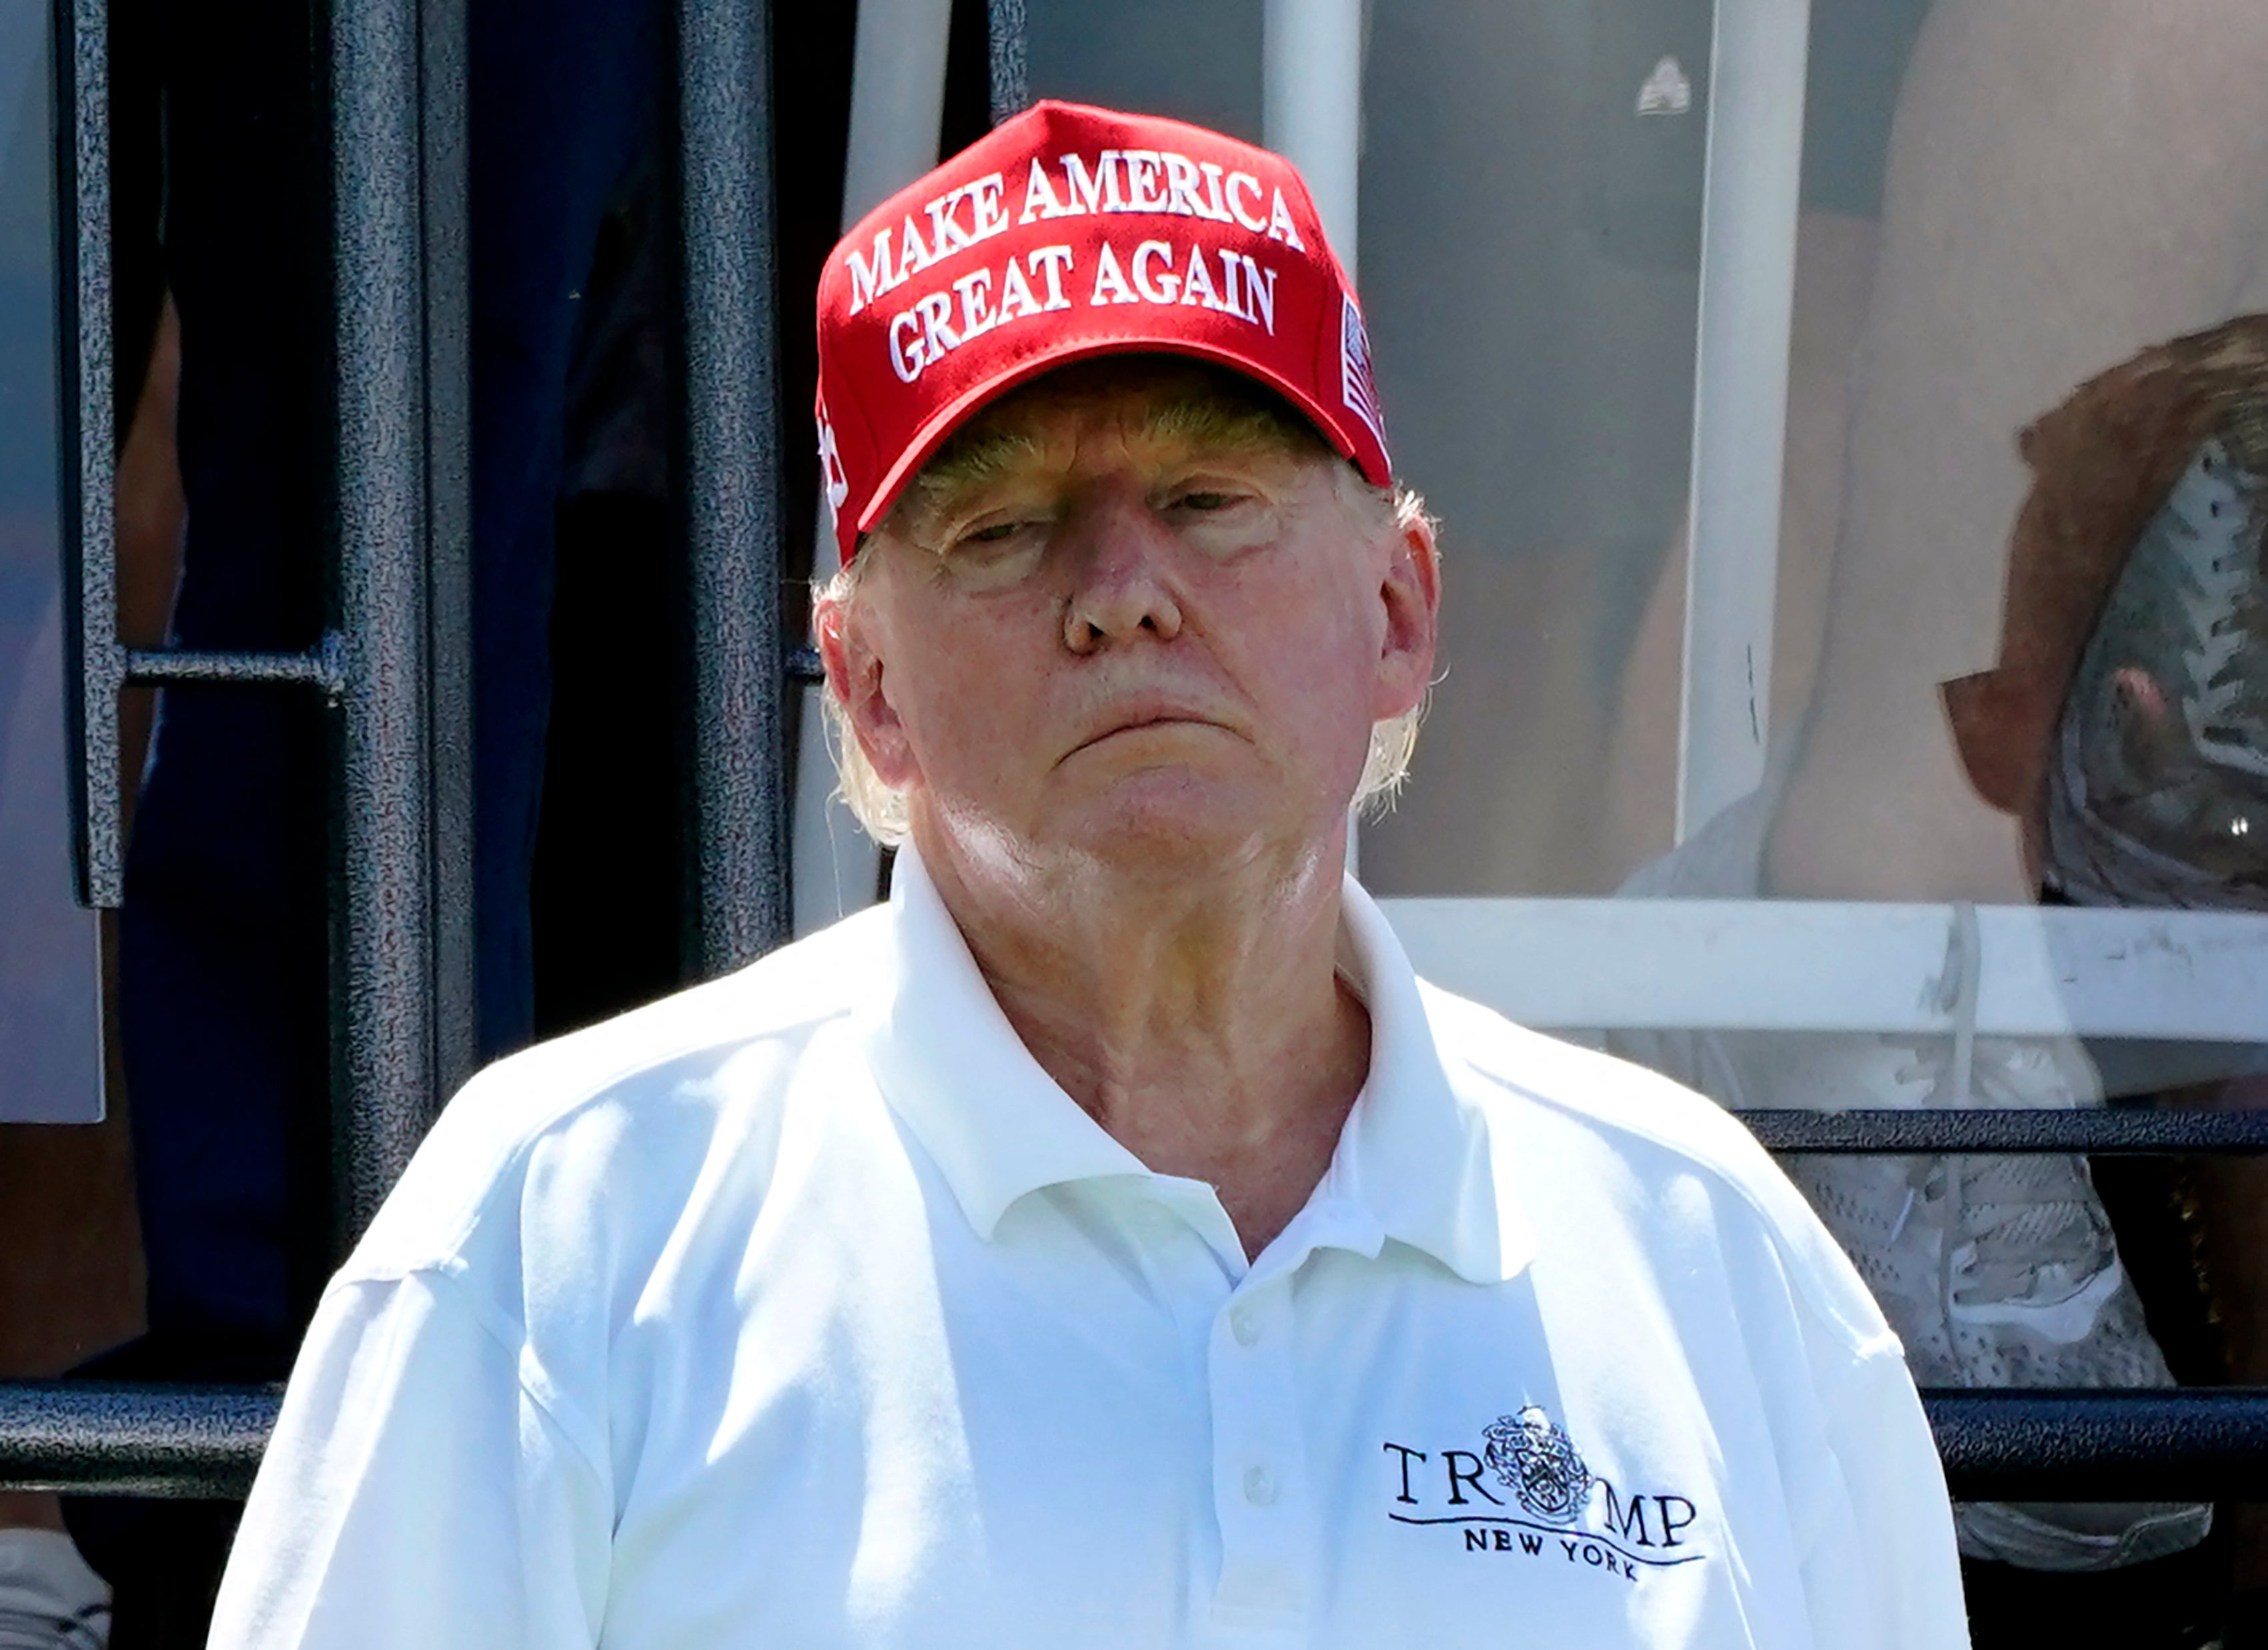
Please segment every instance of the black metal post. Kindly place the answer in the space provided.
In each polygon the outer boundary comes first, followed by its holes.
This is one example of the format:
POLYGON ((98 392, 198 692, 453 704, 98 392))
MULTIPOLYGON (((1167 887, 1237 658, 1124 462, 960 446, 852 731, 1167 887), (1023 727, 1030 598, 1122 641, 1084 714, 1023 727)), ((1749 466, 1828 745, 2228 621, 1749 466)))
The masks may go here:
POLYGON ((1925 1390, 1924 1401, 1953 1493, 1962 1499, 2125 1501, 2258 1499, 2268 1491, 2268 1389, 2191 1389, 2121 1390, 1925 1390))
MULTIPOLYGON (((2268 1498, 2268 1389, 2186 1389, 2132 1391, 1927 1391, 1923 1397, 1953 1494, 1962 1499, 2252 1499, 2268 1498)), ((30 1488, 147 1496, 240 1496, 247 1487, 275 1419, 280 1395, 272 1388, 195 1388, 0 1381, 0 1490, 30 1488)))
POLYGON ((420 8, 417 0, 334 0, 329 16, 335 264, 337 577, 344 670, 339 726, 339 882, 333 910, 335 1013, 333 1157, 339 1241, 350 1244, 374 1214, 430 1122, 436 1092, 430 664, 426 363, 422 176, 420 8))
POLYGON ((1813 1112, 1798 1110, 1745 1110, 1736 1114, 1763 1144, 1775 1152, 1919 1155, 1992 1153, 2149 1155, 2268 1152, 2268 1109, 2220 1111, 2117 1106, 2025 1109, 1813 1112))
POLYGON ((768 11, 763 0, 680 0, 677 20, 683 349, 685 522, 690 606, 697 970, 710 976, 743 964, 790 936, 783 638, 779 588, 782 544, 777 490, 782 464, 776 359, 770 72, 768 11))
POLYGON ((122 900, 123 860, 118 697, 126 667, 118 638, 114 525, 115 449, 113 365, 107 24, 107 0, 70 0, 54 7, 55 91, 58 113, 57 186, 58 253, 64 271, 58 343, 60 395, 69 440, 63 461, 66 650, 73 666, 66 703, 72 755, 71 821, 76 893, 82 904, 114 909, 122 900))
POLYGON ((29 1489, 158 1498, 240 1498, 247 1492, 276 1420, 281 1389, 269 1387, 198 1387, 65 1382, 0 1382, 0 1490, 29 1489))
POLYGON ((476 952, 475 925, 473 729, 473 573, 471 526, 470 242, 468 0, 423 0, 422 216, 423 225, 430 659, 436 1101, 443 1101, 472 1075, 478 1060, 476 952))
POLYGON ((990 119, 996 127, 1021 111, 1030 104, 1027 62, 1027 22, 1026 0, 987 0, 988 63, 990 119))
POLYGON ((166 649, 123 651, 125 683, 156 686, 183 683, 250 686, 299 686, 317 689, 328 698, 335 698, 342 688, 341 642, 335 632, 328 632, 318 647, 306 653, 287 653, 166 649))

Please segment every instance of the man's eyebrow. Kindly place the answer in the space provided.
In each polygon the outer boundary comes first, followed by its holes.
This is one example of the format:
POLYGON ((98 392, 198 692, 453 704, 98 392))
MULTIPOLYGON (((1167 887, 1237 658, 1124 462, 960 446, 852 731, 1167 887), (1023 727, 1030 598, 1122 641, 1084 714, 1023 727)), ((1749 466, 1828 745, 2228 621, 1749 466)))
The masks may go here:
POLYGON ((1239 451, 1270 449, 1296 452, 1321 445, 1320 439, 1296 416, 1273 407, 1235 400, 1214 393, 1178 397, 1153 407, 1145 417, 1141 433, 1145 438, 1239 451))
POLYGON ((1042 452, 1042 443, 1030 435, 1011 429, 992 429, 956 438, 917 471, 904 499, 909 516, 932 516, 949 507, 957 498, 1013 472, 1019 466, 1037 458, 1042 452))
MULTIPOLYGON (((1242 453, 1271 451, 1295 453, 1322 448, 1321 438, 1289 411, 1202 391, 1158 402, 1145 411, 1137 438, 1144 442, 1202 447, 1242 453)), ((1032 435, 1012 428, 994 427, 958 435, 917 472, 902 504, 906 525, 918 533, 969 494, 1006 476, 1043 454, 1043 444, 1032 435)))

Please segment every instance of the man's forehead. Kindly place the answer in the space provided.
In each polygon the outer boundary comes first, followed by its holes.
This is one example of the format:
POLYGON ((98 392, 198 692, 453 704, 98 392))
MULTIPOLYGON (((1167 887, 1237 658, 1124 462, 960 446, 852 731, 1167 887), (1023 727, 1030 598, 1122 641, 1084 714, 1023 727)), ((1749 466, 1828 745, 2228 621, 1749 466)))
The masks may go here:
POLYGON ((1300 415, 1263 387, 1238 374, 1197 362, 1141 356, 1083 363, 1057 370, 1010 392, 973 416, 924 468, 916 482, 920 492, 989 481, 1012 472, 1068 459, 1080 438, 1099 435, 1139 448, 1272 448, 1326 453, 1329 447, 1300 415))

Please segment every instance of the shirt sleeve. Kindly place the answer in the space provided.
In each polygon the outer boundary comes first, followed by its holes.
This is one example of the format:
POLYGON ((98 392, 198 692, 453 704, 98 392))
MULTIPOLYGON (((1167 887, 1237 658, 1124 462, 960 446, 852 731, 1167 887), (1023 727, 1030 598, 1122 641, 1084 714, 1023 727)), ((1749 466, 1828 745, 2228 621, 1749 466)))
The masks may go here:
POLYGON ((1970 1643, 1954 1528, 1941 1467, 1918 1393, 1895 1340, 1888 1337, 1848 1366, 1827 1406, 1827 1477, 1807 1521, 1812 1538, 1802 1567, 1814 1644, 1840 1650, 1965 1650, 1970 1643))
POLYGON ((517 1344, 482 1320, 453 1278, 421 1271, 395 1279, 335 1284, 320 1306, 298 1360, 272 1442, 257 1475, 219 1594, 210 1643, 217 1650, 424 1650, 453 1643, 511 1650, 589 1650, 597 1641, 606 1601, 612 1510, 603 1471, 521 1378, 517 1344))

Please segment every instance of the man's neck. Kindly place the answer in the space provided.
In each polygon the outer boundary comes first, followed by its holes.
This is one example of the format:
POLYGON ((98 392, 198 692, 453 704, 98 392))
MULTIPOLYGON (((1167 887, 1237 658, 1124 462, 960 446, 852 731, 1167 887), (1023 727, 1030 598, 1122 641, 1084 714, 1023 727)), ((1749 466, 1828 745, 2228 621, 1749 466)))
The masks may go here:
POLYGON ((1296 864, 1255 864, 1206 877, 1120 877, 1090 861, 1061 869, 1014 866, 957 852, 950 841, 923 842, 923 862, 1012 1026, 1042 1067, 1110 1134, 1153 1170, 1213 1185, 1249 1256, 1258 1255, 1305 1204, 1325 1171, 1369 1064, 1369 1018, 1335 970, 1340 910, 1340 858, 1309 856, 1296 864))

